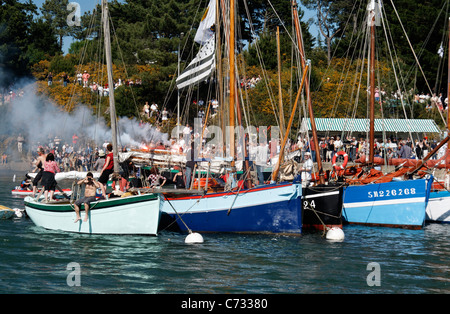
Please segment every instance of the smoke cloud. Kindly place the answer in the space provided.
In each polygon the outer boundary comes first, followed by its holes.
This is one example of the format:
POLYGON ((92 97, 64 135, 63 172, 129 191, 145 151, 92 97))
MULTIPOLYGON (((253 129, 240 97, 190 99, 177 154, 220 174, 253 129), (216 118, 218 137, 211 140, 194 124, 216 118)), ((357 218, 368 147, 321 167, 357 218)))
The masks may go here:
MULTIPOLYGON (((50 100, 37 95, 34 82, 29 81, 15 84, 16 88, 12 89, 17 95, 12 101, 4 103, 0 102, 0 135, 17 137, 20 133, 24 138, 27 144, 38 144, 45 145, 57 136, 62 140, 61 144, 66 143, 72 143, 72 137, 75 133, 81 142, 93 142, 99 147, 105 142, 111 142, 111 130, 102 117, 95 116, 89 107, 79 103, 71 113, 64 111, 50 100)), ((138 147, 143 143, 151 142, 168 144, 168 135, 147 124, 140 126, 138 120, 134 118, 120 117, 118 121, 118 146, 138 147)), ((6 90, 7 98, 10 90, 6 90)))

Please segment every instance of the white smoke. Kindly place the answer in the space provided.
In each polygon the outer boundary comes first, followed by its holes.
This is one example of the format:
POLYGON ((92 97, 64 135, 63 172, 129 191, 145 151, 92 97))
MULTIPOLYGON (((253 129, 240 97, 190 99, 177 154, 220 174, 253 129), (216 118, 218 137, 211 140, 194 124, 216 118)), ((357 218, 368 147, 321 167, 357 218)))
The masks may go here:
MULTIPOLYGON (((28 144, 46 144, 57 136, 61 138, 63 143, 71 143, 73 134, 77 135, 81 141, 92 142, 99 146, 105 142, 111 142, 111 130, 102 117, 97 117, 88 106, 81 104, 76 105, 74 110, 68 113, 48 99, 43 96, 37 96, 34 83, 28 83, 13 91, 18 95, 8 104, 4 104, 1 109, 2 115, 0 119, 0 135, 17 136, 21 134, 28 144)), ((157 142, 168 143, 168 135, 147 124, 140 126, 138 120, 134 118, 120 117, 118 121, 118 146, 138 147, 143 143, 157 142)))

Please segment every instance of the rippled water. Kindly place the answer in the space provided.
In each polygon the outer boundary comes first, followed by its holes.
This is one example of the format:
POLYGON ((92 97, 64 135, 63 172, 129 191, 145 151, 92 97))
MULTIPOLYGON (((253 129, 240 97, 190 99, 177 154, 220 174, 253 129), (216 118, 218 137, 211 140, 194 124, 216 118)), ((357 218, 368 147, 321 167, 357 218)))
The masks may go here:
MULTIPOLYGON (((196 245, 184 244, 185 234, 162 232, 158 237, 85 235, 46 230, 35 226, 30 219, 24 217, 0 221, 0 293, 264 293, 450 293, 450 225, 430 224, 420 231, 383 228, 344 226, 345 241, 337 243, 329 242, 317 234, 306 234, 300 237, 257 235, 203 234, 205 243, 196 245), (70 286, 67 281, 73 273, 73 268, 67 268, 70 263, 78 263, 80 286, 70 286), (379 286, 368 286, 375 268, 367 268, 369 263, 379 263, 379 286)), ((0 179, 0 204, 13 208, 23 208, 23 199, 11 197, 10 191, 14 185, 12 177, 2 175, 0 179)))

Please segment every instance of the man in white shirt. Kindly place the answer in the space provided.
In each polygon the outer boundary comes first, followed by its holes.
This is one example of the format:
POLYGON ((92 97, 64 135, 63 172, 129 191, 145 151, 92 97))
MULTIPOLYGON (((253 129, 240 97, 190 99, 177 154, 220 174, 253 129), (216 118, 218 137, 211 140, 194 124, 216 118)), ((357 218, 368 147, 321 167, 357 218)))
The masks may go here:
POLYGON ((150 117, 154 114, 156 114, 158 109, 158 105, 157 104, 153 102, 151 106, 150 105, 151 112, 150 117))
POLYGON ((266 166, 267 166, 268 158, 268 149, 267 145, 263 142, 262 141, 258 147, 257 146, 255 160, 255 165, 256 167, 258 180, 260 185, 264 184, 264 178, 263 171, 266 166))
POLYGON ((313 163, 311 157, 311 153, 309 152, 305 152, 304 158, 305 160, 303 164, 303 167, 300 169, 302 182, 302 187, 308 187, 311 181, 311 174, 313 166, 313 163))
POLYGON ((335 141, 334 142, 335 151, 337 152, 340 151, 343 146, 343 142, 341 140, 339 136, 337 136, 335 141))

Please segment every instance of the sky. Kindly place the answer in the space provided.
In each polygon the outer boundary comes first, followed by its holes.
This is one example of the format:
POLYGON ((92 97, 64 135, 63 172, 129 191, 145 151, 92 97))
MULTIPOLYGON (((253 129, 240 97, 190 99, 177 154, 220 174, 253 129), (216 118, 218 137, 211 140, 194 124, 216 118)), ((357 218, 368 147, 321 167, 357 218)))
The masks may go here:
MULTIPOLYGON (((101 0, 69 0, 69 2, 73 2, 78 3, 80 7, 81 15, 89 11, 93 11, 93 10, 97 4, 101 3, 101 0)), ((65 37, 63 41, 63 51, 66 55, 70 46, 73 41, 73 37, 65 37)), ((304 21, 306 21, 311 18, 315 18, 315 12, 309 10, 305 8, 299 4, 305 12, 304 21)), ((40 9, 45 0, 32 0, 33 3, 40 9)), ((318 30, 314 24, 311 28, 312 36, 317 37, 318 30)), ((67 12, 70 13, 70 11, 67 12)))
MULTIPOLYGON (((69 0, 69 2, 74 2, 78 3, 80 7, 81 15, 82 15, 86 12, 90 11, 92 12, 96 5, 100 3, 102 1, 100 0, 69 0)), ((66 55, 70 46, 73 41, 73 37, 65 37, 63 40, 63 51, 66 55)), ((45 1, 46 0, 32 0, 33 3, 40 9, 45 1)), ((70 13, 70 11, 67 12, 70 13)))

